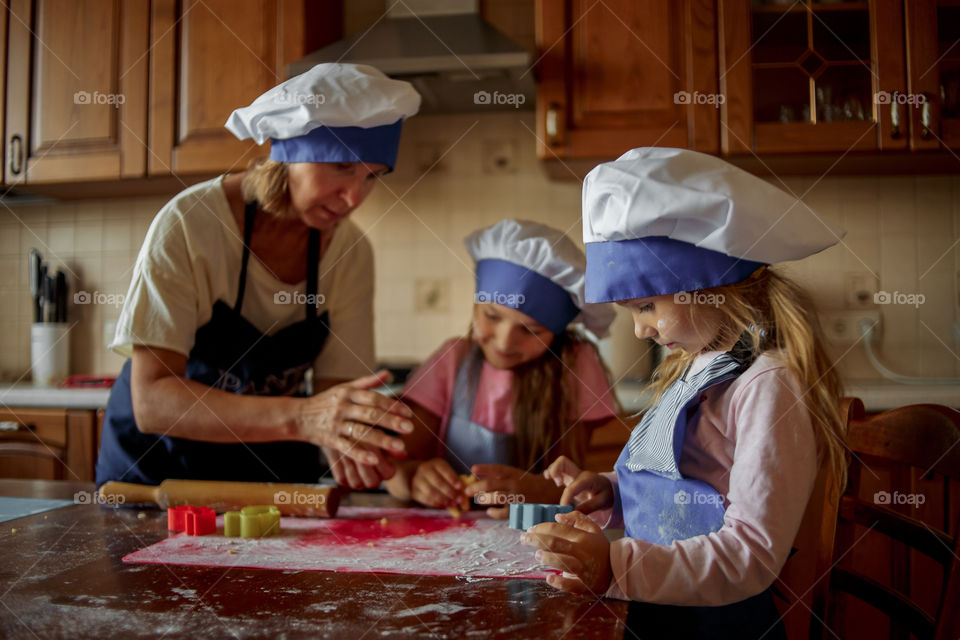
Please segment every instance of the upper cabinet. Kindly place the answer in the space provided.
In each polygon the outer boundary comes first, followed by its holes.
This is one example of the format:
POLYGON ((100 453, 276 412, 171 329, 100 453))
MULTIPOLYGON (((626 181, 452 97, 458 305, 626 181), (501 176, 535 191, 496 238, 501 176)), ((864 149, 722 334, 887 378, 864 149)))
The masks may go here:
POLYGON ((5 102, 6 137, 3 176, 7 184, 110 179, 144 175, 145 161, 148 32, 148 0, 13 0, 5 9, 8 26, 5 102))
POLYGON ((647 145, 686 147, 713 153, 719 152, 718 109, 722 100, 718 93, 716 16, 714 0, 608 0, 604 2, 540 0, 535 5, 536 34, 538 48, 537 153, 541 159, 615 157, 633 147, 647 145))
POLYGON ((0 13, 7 24, 6 73, 0 116, 6 121, 2 179, 7 184, 45 184, 195 174, 210 174, 245 168, 251 158, 267 153, 265 148, 237 140, 222 127, 231 112, 285 79, 284 65, 304 55, 304 0, 13 0, 0 13))
POLYGON ((906 0, 907 56, 909 78, 909 90, 912 95, 922 95, 925 99, 921 106, 910 111, 911 131, 916 132, 911 138, 911 147, 920 151, 944 148, 960 149, 960 3, 956 0, 906 0))
POLYGON ((304 3, 286 0, 153 0, 151 8, 150 115, 150 152, 148 163, 150 175, 208 173, 244 170, 250 160, 267 152, 267 147, 259 147, 250 140, 239 141, 223 127, 231 111, 251 102, 263 92, 286 79, 284 66, 304 55, 304 3))
POLYGON ((724 154, 778 154, 799 152, 902 151, 956 146, 957 100, 958 26, 958 3, 945 0, 890 0, 810 2, 785 0, 719 0, 720 90, 725 97, 720 124, 721 149, 724 154), (944 96, 950 93, 952 81, 952 109, 940 109, 944 96))

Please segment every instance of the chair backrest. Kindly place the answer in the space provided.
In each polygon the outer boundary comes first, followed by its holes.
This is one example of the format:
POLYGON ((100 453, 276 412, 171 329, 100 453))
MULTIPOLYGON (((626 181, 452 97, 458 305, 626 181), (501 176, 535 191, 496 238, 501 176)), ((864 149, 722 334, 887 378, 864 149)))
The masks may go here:
MULTIPOLYGON (((835 634, 842 636, 848 624, 844 593, 864 602, 890 618, 891 637, 907 637, 908 633, 921 640, 960 637, 960 566, 957 529, 960 524, 955 505, 951 510, 950 484, 960 480, 960 412, 938 405, 912 405, 871 416, 853 415, 848 426, 847 444, 852 454, 847 487, 839 501, 833 557, 834 566, 829 572, 829 593, 819 616, 835 634), (942 580, 935 608, 925 610, 911 598, 911 550, 932 558, 942 571, 942 580), (865 567, 852 566, 853 548, 877 532, 892 540, 890 555, 879 560, 891 565, 890 585, 866 574, 865 567), (936 496, 941 514, 932 525, 908 514, 907 509, 917 511, 923 492, 916 491, 917 477, 924 482, 934 478, 942 487, 942 494, 936 496), (890 484, 869 496, 862 496, 863 489, 876 487, 870 476, 878 480, 889 473, 890 484)), ((824 630, 819 624, 811 628, 810 638, 821 638, 824 630)), ((878 558, 873 555, 871 565, 878 567, 878 558)))

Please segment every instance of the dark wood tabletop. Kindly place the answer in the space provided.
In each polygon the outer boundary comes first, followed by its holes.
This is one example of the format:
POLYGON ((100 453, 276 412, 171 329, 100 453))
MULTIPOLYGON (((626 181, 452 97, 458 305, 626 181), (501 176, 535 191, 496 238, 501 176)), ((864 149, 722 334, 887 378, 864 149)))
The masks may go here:
MULTIPOLYGON (((292 571, 170 565, 123 564, 122 557, 167 537, 166 514, 158 509, 114 508, 88 504, 79 504, 0 523, 0 546, 4 558, 0 570, 0 638, 98 637, 348 638, 352 640, 400 637, 458 638, 623 638, 627 607, 625 602, 584 597, 557 591, 541 580, 292 571)), ((72 499, 76 491, 92 491, 94 485, 68 482, 0 480, 0 496, 72 499)), ((399 506, 386 495, 350 495, 343 503, 366 506, 399 506)))

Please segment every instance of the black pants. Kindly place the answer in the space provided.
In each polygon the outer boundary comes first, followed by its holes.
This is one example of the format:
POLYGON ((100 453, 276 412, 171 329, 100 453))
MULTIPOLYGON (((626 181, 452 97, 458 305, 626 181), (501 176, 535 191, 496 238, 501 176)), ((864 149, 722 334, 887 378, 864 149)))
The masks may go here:
POLYGON ((625 640, 696 639, 762 640, 786 640, 786 633, 771 593, 767 591, 737 603, 720 607, 660 605, 642 602, 630 602, 625 640))

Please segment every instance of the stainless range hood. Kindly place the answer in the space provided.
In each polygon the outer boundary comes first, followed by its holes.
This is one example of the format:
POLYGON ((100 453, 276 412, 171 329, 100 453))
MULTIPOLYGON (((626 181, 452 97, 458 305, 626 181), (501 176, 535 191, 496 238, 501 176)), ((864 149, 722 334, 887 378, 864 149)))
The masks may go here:
POLYGON ((478 15, 476 0, 387 0, 390 6, 385 15, 369 29, 316 51, 287 66, 288 77, 297 75, 322 62, 345 62, 371 65, 391 76, 412 82, 423 97, 421 113, 480 112, 501 109, 534 109, 535 88, 529 53, 478 15))

